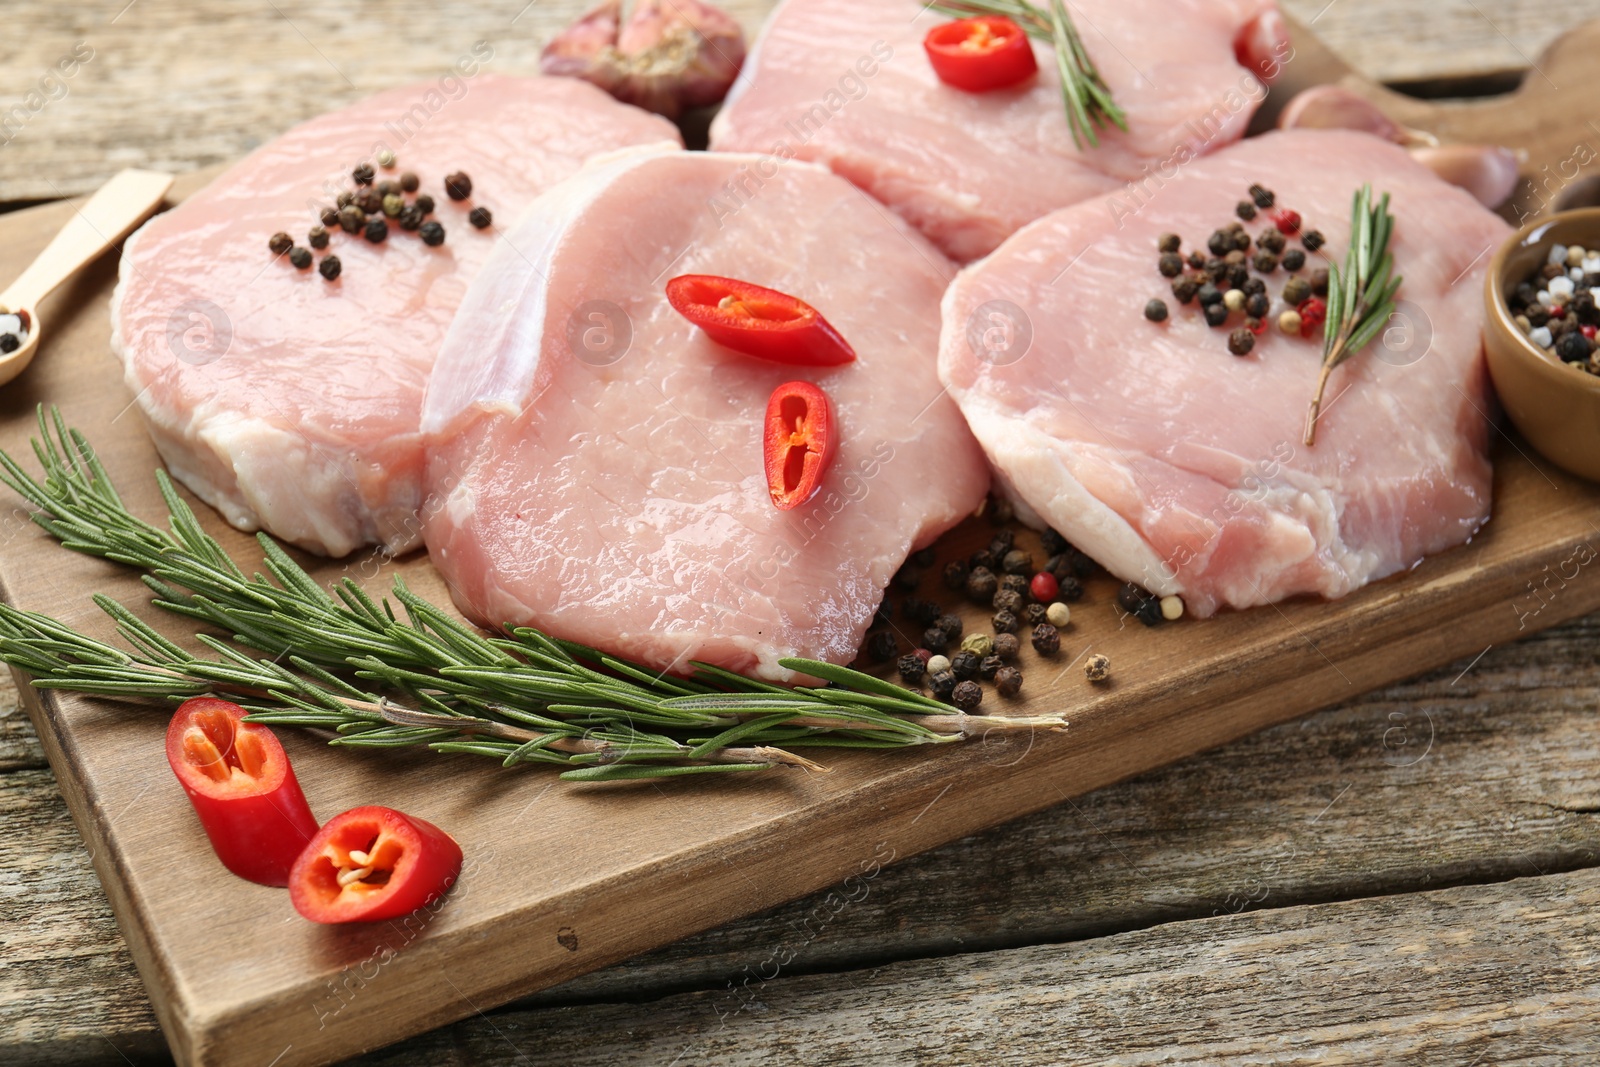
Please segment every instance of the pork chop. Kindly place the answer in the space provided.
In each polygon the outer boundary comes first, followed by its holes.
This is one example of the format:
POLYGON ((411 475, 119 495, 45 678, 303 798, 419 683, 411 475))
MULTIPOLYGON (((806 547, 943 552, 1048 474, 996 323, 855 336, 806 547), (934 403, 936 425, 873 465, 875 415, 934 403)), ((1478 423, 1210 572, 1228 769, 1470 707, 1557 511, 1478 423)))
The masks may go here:
MULTIPOLYGON (((985 255, 1016 229, 1050 211, 1129 184, 1135 195, 1196 156, 1241 138, 1272 77, 1292 56, 1275 0, 1077 0, 1070 7, 1086 48, 1128 118, 1129 132, 1108 131, 1097 148, 1077 149, 1068 126, 1052 52, 1045 43, 1033 42, 1040 74, 1016 88, 976 94, 945 86, 936 78, 921 44, 928 31, 950 17, 929 11, 923 0, 783 0, 763 30, 710 134, 712 149, 763 153, 822 162, 892 207, 959 262, 985 255)), ((736 203, 742 191, 731 187, 722 197, 736 203)))
POLYGON ((429 550, 463 612, 484 625, 527 624, 668 670, 699 660, 778 681, 791 677, 776 661, 789 654, 850 662, 891 577, 909 554, 973 511, 988 487, 988 470, 981 451, 937 379, 938 302, 954 268, 920 235, 845 181, 818 167, 797 162, 770 170, 761 192, 732 217, 713 213, 706 200, 754 157, 635 150, 598 165, 541 198, 475 281, 444 346, 424 410, 432 509, 424 531, 429 550), (668 278, 685 273, 723 275, 790 293, 817 307, 859 355, 843 367, 790 366, 756 360, 719 346, 671 308, 663 291, 668 278), (795 511, 775 508, 763 473, 762 424, 768 397, 780 383, 813 381, 831 396, 840 444, 817 495, 795 511))
MULTIPOLYGON (((1135 217, 1115 222, 1105 200, 1089 201, 1049 215, 1015 235, 990 258, 964 271, 945 297, 940 371, 1002 479, 1022 502, 1120 577, 1162 594, 1180 593, 1195 613, 1267 603, 1301 592, 1336 597, 1470 538, 1490 514, 1491 469, 1485 452, 1491 402, 1481 353, 1482 277, 1489 251, 1508 232, 1504 222, 1390 143, 1356 132, 1288 131, 1255 138, 1194 163, 1135 217), (1335 370, 1314 446, 1302 444, 1304 421, 1320 367, 1322 340, 1266 330, 1246 357, 1229 355, 1228 332, 1242 325, 1237 312, 1223 329, 1208 328, 1194 306, 1180 306, 1155 268, 1158 235, 1171 232, 1203 245, 1253 183, 1265 183, 1328 239, 1322 255, 1344 261, 1352 193, 1366 181, 1393 196, 1393 253, 1403 278, 1399 312, 1382 338, 1335 370), (1164 297, 1174 313, 1158 325, 1142 315, 1148 298, 1164 297), (987 328, 1003 343, 975 343, 987 328)), ((1276 318, 1284 271, 1268 277, 1276 318)))
POLYGON ((498 228, 476 229, 466 220, 469 209, 482 205, 508 225, 530 198, 576 171, 588 156, 626 145, 677 140, 676 128, 576 80, 478 75, 448 95, 432 82, 392 90, 302 124, 260 148, 172 210, 151 220, 127 242, 113 308, 113 348, 171 472, 241 529, 262 528, 312 551, 339 557, 368 542, 403 552, 419 542, 423 454, 418 430, 422 394, 440 342, 472 277, 500 241, 498 228), (447 233, 443 245, 430 247, 389 219, 389 238, 379 245, 334 228, 327 252, 339 256, 343 272, 332 282, 269 251, 268 237, 283 230, 299 245, 340 189, 353 188, 351 169, 386 147, 398 155, 398 166, 378 179, 415 171, 447 233), (470 175, 473 195, 460 203, 445 196, 443 176, 458 169, 470 175))

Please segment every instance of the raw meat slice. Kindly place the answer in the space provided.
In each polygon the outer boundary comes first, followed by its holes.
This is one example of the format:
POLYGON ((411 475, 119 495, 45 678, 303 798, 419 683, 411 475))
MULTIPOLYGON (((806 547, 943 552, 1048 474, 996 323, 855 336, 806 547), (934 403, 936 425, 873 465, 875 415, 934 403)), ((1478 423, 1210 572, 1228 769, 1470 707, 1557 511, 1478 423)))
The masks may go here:
MULTIPOLYGON (((945 298, 940 370, 1001 478, 1026 505, 1116 574, 1162 594, 1181 593, 1194 613, 1266 603, 1304 592, 1336 597, 1468 539, 1489 516, 1491 472, 1485 450, 1491 402, 1481 352, 1482 276, 1490 249, 1508 233, 1504 222, 1392 145, 1356 132, 1290 131, 1255 138, 1195 163, 1119 229, 1104 200, 1088 201, 1040 219, 958 278, 945 298), (1176 232, 1194 247, 1227 221, 1248 186, 1261 181, 1329 239, 1323 254, 1344 258, 1352 193, 1366 180, 1393 196, 1393 252, 1404 279, 1398 317, 1379 341, 1335 370, 1314 447, 1302 444, 1304 418, 1320 367, 1321 341, 1266 330, 1246 358, 1229 355, 1226 332, 1242 325, 1239 313, 1222 329, 1207 328, 1195 305, 1179 306, 1155 268, 1158 234, 1176 232), (1174 313, 1159 326, 1142 317, 1147 298, 1164 297, 1174 313)), ((1278 316, 1284 271, 1266 277, 1278 316)))
POLYGON ((471 278, 500 240, 500 229, 477 230, 466 222, 469 209, 482 204, 508 225, 527 201, 577 170, 589 155, 630 145, 679 140, 675 127, 575 80, 478 75, 446 95, 440 82, 397 88, 302 124, 262 147, 177 207, 151 220, 127 242, 113 308, 113 344, 163 457, 174 474, 240 529, 262 528, 312 551, 337 556, 374 542, 401 553, 419 542, 423 451, 418 430, 422 395, 440 343, 471 278), (339 256, 344 270, 333 283, 268 251, 268 236, 283 230, 299 244, 340 190, 354 187, 350 170, 386 146, 399 156, 397 169, 377 172, 380 180, 415 171, 448 233, 444 245, 432 249, 390 220, 390 236, 380 245, 335 229, 327 252, 339 256), (473 179, 472 198, 458 203, 444 196, 443 176, 462 169, 473 179))
POLYGON ((445 344, 424 408, 433 508, 424 527, 428 549, 462 610, 484 625, 529 624, 669 670, 697 659, 776 680, 790 680, 776 661, 787 654, 850 662, 890 579, 907 556, 974 510, 989 484, 985 458, 937 378, 938 302, 954 269, 929 243, 860 191, 821 168, 797 162, 768 170, 764 186, 736 215, 722 216, 706 207, 714 192, 756 159, 733 155, 633 151, 599 165, 541 198, 475 281, 445 344), (858 361, 835 367, 790 367, 745 357, 717 345, 670 308, 663 291, 668 278, 682 273, 722 274, 791 293, 814 305, 854 346, 858 361), (778 511, 770 501, 761 463, 762 417, 773 388, 796 378, 815 382, 831 396, 841 445, 817 496, 795 511, 778 511))
MULTIPOLYGON (((1041 74, 1018 89, 972 94, 943 85, 935 76, 920 43, 931 28, 949 19, 920 0, 784 0, 770 18, 711 132, 711 147, 822 162, 892 207, 955 259, 966 262, 986 254, 1018 228, 1052 210, 1125 186, 1139 200, 1192 158, 1239 139, 1265 92, 1264 86, 1292 56, 1275 0, 1078 0, 1070 6, 1088 51, 1129 118, 1129 132, 1108 131, 1099 147, 1081 151, 1072 142, 1050 48, 1034 42, 1041 74)), ((723 196, 735 203, 741 194, 731 187, 723 196)))

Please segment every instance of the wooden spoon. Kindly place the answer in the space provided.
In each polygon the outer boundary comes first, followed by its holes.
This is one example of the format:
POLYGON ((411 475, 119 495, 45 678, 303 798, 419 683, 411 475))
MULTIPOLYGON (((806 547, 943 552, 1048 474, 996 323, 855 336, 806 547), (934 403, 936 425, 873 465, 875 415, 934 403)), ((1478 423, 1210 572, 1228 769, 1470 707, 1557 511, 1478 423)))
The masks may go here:
POLYGON ((158 208, 173 180, 172 175, 129 168, 116 175, 77 208, 74 216, 29 266, 0 296, 0 309, 13 314, 26 314, 27 337, 15 351, 0 356, 0 386, 10 382, 29 366, 38 350, 42 326, 36 309, 39 303, 73 275, 123 239, 158 208))

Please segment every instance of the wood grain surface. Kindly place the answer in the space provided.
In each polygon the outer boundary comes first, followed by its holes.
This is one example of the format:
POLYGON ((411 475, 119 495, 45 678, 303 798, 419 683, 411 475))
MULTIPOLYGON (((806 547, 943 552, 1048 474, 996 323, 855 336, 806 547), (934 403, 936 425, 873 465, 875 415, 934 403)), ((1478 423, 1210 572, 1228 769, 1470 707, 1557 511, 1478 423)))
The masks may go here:
MULTIPOLYGON (((1483 1062, 1558 1062, 1595 1045, 1594 992, 1569 965, 1596 942, 1581 913, 1593 896, 1580 874, 1424 893, 1429 886, 1488 882, 1595 866, 1600 795, 1593 744, 1600 624, 1594 617, 1403 684, 885 869, 862 898, 842 906, 826 892, 569 983, 514 1008, 487 1012, 379 1056, 383 1063, 665 1062, 688 1050, 684 1062, 845 1062, 931 1055, 939 1042, 950 1042, 940 1061, 1158 1058, 1169 1042, 1193 1062, 1247 1062, 1269 1055, 1424 1062, 1428 1048, 1398 1046, 1393 1024, 1371 1021, 1365 1001, 1454 1039, 1483 1062), (1262 961, 1294 950, 1296 930, 1362 949, 1333 959, 1357 976, 1337 998, 1315 995, 1338 976, 1302 953, 1275 969, 1262 961), (754 1000, 730 990, 785 948, 796 957, 754 1000), (1064 1013, 1061 1005, 1091 998, 1115 1003, 1119 1021, 1082 1043, 1084 1026, 1110 1018, 1064 1013), (877 1000, 907 1030, 906 1045, 869 1031, 862 1005, 877 1000), (1233 1045, 1205 1044, 1199 1026, 1249 1022, 1233 1045), (1405 947, 1428 968, 1426 980, 1383 962, 1405 947), (1482 946, 1470 932, 1496 924, 1508 934, 1500 946, 1482 946), (1021 947, 1083 942, 1085 953, 1042 955, 1021 947), (1393 894, 1383 901, 1355 900, 1332 918, 1318 901, 1393 894), (1270 929, 1254 908, 1283 910, 1270 929), (1564 954, 1547 950, 1560 926, 1564 954), (1216 992, 1195 1012, 1190 997, 1216 992), (729 1040, 715 1036, 731 1012, 729 1040)), ((0 808, 18 832, 0 837, 0 1058, 8 1062, 161 1062, 164 1045, 31 730, 0 693, 0 808)), ((115 137, 159 112, 190 107, 209 129, 263 99, 181 98, 179 81, 130 76, 125 114, 81 143, 85 162, 102 165, 115 137)), ((171 41, 200 37, 200 16, 241 17, 246 5, 172 9, 122 71, 173 62, 171 41)), ((259 12, 239 85, 261 70, 298 92, 295 49, 272 50, 259 12)), ((402 34, 388 54, 362 58, 403 67, 443 35, 416 47, 402 34)), ((1528 4, 1549 26, 1584 15, 1583 5, 1528 4)), ((1487 52, 1532 49, 1516 35, 1495 46, 1481 28, 1461 39, 1487 52)), ((0 149, 0 182, 24 166, 20 138, 0 149)), ((1386 34, 1364 43, 1363 70, 1398 50, 1386 34)), ((412 27, 437 27, 465 9, 411 11, 412 27)), ((177 143, 197 127, 180 123, 146 134, 148 144, 177 143)), ((1335 0, 1316 25, 1326 37, 1335 14, 1375 4, 1335 0)), ((1435 56, 1460 51, 1452 30, 1428 41, 1435 56)), ((1444 3, 1422 25, 1451 25, 1460 5, 1444 3)), ((83 18, 84 9, 55 7, 41 19, 83 18)), ((1419 77, 1456 73, 1442 63, 1419 77)))
MULTIPOLYGON (((478 39, 490 42, 496 53, 487 68, 512 73, 536 70, 539 49, 552 32, 590 5, 589 0, 384 0, 74 0, 7 0, 4 25, 28 27, 28 33, 11 36, 0 74, 0 115, 22 104, 20 121, 0 134, 0 202, 54 198, 87 192, 125 165, 180 171, 231 161, 298 121, 406 80, 438 77, 478 39), (81 42, 93 55, 69 79, 39 84, 81 42)), ((1529 69, 1555 36, 1587 19, 1600 17, 1600 0, 1520 0, 1513 4, 1474 0, 1282 0, 1282 7, 1304 22, 1361 73, 1378 81, 1430 81, 1529 69)), ((758 27, 772 0, 724 0, 750 33, 758 27)))

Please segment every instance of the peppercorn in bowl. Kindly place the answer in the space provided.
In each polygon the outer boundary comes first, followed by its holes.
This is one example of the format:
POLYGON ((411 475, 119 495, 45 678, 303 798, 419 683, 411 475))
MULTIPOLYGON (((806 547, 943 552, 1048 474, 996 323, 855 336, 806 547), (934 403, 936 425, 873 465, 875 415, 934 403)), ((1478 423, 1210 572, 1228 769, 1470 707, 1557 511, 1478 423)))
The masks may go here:
POLYGON ((1495 253, 1486 276, 1485 347, 1490 375, 1509 419, 1536 450, 1562 468, 1593 480, 1600 480, 1600 348, 1595 341, 1600 316, 1600 207, 1563 212, 1535 221, 1513 235, 1495 253))

